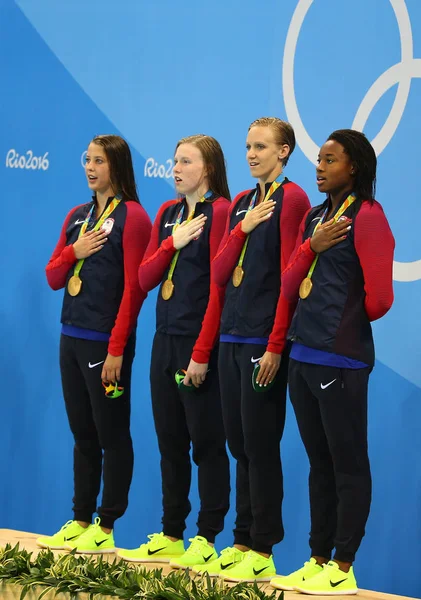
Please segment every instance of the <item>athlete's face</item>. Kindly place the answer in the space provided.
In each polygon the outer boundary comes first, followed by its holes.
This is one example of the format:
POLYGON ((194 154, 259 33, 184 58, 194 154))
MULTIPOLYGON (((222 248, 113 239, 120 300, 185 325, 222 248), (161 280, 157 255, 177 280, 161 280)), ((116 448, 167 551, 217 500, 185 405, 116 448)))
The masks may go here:
POLYGON ((276 179, 282 171, 282 159, 288 155, 289 151, 289 146, 285 144, 280 146, 276 141, 273 129, 269 126, 262 126, 256 125, 250 129, 247 136, 246 145, 247 152, 246 156, 250 169, 251 175, 264 182, 276 179))
POLYGON ((85 170, 89 187, 92 191, 100 193, 104 195, 114 195, 112 188, 110 177, 110 167, 104 150, 102 146, 91 142, 88 147, 85 164, 85 170))
POLYGON ((352 189, 354 180, 353 173, 355 170, 353 163, 341 144, 333 140, 329 140, 321 147, 318 158, 318 163, 316 169, 317 185, 320 192, 326 193, 335 196, 352 189))
POLYGON ((201 152, 194 144, 184 143, 177 147, 174 159, 174 177, 176 189, 178 193, 189 196, 196 195, 201 197, 208 191, 209 187, 208 179, 205 164, 201 152))

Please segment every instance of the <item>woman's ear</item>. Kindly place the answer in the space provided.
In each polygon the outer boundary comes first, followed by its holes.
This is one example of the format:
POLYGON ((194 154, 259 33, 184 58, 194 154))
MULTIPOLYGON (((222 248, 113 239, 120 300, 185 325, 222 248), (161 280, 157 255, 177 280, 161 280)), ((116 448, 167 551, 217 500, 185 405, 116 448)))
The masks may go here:
POLYGON ((280 149, 279 151, 278 158, 282 163, 284 159, 288 157, 290 152, 290 148, 288 144, 283 144, 280 149))

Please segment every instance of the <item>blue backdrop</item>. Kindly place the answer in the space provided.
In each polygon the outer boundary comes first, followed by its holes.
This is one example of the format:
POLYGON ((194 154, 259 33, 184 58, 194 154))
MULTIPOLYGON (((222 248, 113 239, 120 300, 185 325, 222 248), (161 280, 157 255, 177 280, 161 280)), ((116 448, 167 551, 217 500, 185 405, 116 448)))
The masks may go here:
MULTIPOLYGON (((1 228, 1 360, 2 412, 0 423, 0 527, 50 533, 71 516, 72 478, 72 446, 61 395, 58 364, 59 319, 62 294, 49 290, 43 273, 66 213, 73 205, 90 200, 80 160, 89 140, 97 133, 119 133, 131 143, 141 200, 153 219, 161 203, 174 195, 171 173, 173 149, 178 138, 201 131, 213 135, 223 144, 233 194, 252 184, 245 158, 245 140, 248 124, 259 116, 274 115, 289 119, 296 128, 298 144, 286 174, 306 189, 313 204, 321 201, 315 186, 314 164, 317 148, 333 129, 353 126, 364 129, 379 154, 378 192, 396 237, 395 303, 389 314, 374 326, 377 345, 377 364, 370 383, 370 445, 374 483, 372 512, 356 566, 360 587, 421 597, 421 433, 421 318, 421 243, 415 222, 419 211, 419 165, 421 130, 421 5, 419 0, 267 0, 257 3, 251 0, 119 1, 0 0, 0 79, 2 83, 0 106, 0 180, 3 194, 1 228)), ((160 487, 158 451, 152 423, 148 385, 149 357, 153 332, 155 294, 149 295, 140 317, 137 355, 134 372, 133 425, 136 459, 129 511, 116 528, 116 544, 135 547, 150 532, 160 531, 160 487)), ((306 459, 290 407, 282 449, 285 471, 285 540, 276 550, 277 572, 286 573, 306 560, 309 523, 306 459)), ((219 550, 231 542, 232 512, 218 541, 219 550)), ((188 534, 193 535, 198 496, 195 490, 188 534)))

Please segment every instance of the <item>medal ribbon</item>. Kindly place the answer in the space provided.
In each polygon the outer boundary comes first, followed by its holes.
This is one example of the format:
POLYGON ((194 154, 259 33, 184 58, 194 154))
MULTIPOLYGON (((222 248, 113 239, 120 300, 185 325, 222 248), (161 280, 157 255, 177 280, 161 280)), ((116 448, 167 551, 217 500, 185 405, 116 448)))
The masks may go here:
MULTIPOLYGON (((92 231, 96 231, 100 229, 105 221, 118 205, 121 200, 121 196, 116 196, 111 202, 98 221, 92 230, 92 231)), ((90 210, 81 227, 79 232, 78 239, 86 232, 87 228, 95 207, 95 203, 90 210)), ((73 275, 76 277, 79 277, 80 272, 85 260, 86 259, 79 259, 75 267, 73 275)))
MULTIPOLYGON (((281 183, 277 178, 271 185, 263 201, 264 202, 270 199, 273 193, 284 183, 285 179, 283 179, 281 183)), ((237 266, 241 268, 243 263, 247 248, 249 240, 250 234, 248 234, 243 246, 237 266)), ((255 206, 258 194, 257 188, 256 191, 251 200, 248 208, 247 213, 252 210, 255 206)))
MULTIPOLYGON (((342 215, 347 209, 348 207, 352 205, 356 198, 355 194, 350 194, 343 203, 342 205, 333 218, 336 223, 342 215)), ((313 273, 318 260, 319 255, 317 254, 312 263, 308 272, 307 277, 309 279, 311 279, 313 273)), ((313 237, 317 230, 319 226, 323 223, 328 211, 328 206, 322 216, 316 225, 314 229, 313 233, 311 237, 313 237)))
MULTIPOLYGON (((169 273, 168 271, 167 281, 172 281, 173 276, 175 269, 179 256, 181 249, 178 249, 172 259, 170 266, 169 273)), ((181 223, 185 208, 185 205, 183 204, 179 212, 174 225, 172 229, 172 235, 176 229, 181 223)), ((211 197, 213 193, 212 191, 208 191, 197 203, 203 203, 207 198, 211 197)), ((194 218, 196 205, 191 213, 186 220, 186 222, 190 222, 194 218)))

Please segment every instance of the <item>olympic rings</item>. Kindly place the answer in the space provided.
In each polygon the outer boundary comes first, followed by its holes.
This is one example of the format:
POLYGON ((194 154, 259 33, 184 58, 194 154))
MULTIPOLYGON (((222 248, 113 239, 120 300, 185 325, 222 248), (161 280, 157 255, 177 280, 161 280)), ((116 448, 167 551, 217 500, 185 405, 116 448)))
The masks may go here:
MULTIPOLYGON (((374 82, 364 97, 357 111, 351 128, 362 131, 375 105, 386 92, 394 85, 398 85, 395 99, 389 114, 383 126, 375 138, 371 141, 377 156, 385 149, 393 137, 401 121, 409 95, 412 78, 421 78, 421 59, 413 58, 413 41, 411 24, 405 0, 390 0, 398 24, 401 49, 401 61, 388 69, 374 82)), ((294 83, 294 66, 296 47, 300 31, 306 15, 314 0, 299 0, 291 20, 286 39, 284 51, 282 81, 285 106, 287 117, 294 128, 298 145, 309 161, 315 164, 319 148, 308 133, 301 119, 296 102, 294 83)), ((421 260, 409 262, 402 262, 394 261, 394 271, 393 276, 396 281, 408 282, 421 279, 421 260)))

